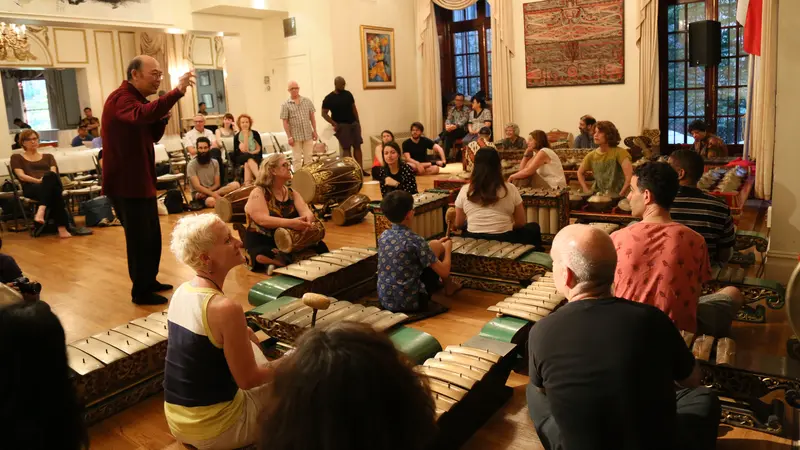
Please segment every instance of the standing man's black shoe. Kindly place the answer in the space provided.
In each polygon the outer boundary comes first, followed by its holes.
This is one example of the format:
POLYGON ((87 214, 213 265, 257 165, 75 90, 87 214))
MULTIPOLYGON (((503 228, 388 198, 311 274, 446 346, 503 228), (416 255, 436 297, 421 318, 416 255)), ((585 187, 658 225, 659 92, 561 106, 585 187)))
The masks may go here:
POLYGON ((133 303, 140 305, 157 305, 166 304, 169 300, 165 297, 154 293, 150 293, 132 299, 133 303))
POLYGON ((156 282, 157 283, 153 285, 152 291, 153 289, 153 292, 157 292, 168 291, 173 289, 173 285, 169 284, 162 283, 156 282))

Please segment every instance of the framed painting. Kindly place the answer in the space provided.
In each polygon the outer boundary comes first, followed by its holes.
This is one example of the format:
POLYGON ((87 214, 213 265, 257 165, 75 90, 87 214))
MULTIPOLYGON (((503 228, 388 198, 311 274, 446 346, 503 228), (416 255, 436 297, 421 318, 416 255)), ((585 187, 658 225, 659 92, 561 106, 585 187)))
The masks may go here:
POLYGON ((392 89, 396 88, 394 29, 361 25, 360 30, 360 35, 362 75, 364 89, 392 89))

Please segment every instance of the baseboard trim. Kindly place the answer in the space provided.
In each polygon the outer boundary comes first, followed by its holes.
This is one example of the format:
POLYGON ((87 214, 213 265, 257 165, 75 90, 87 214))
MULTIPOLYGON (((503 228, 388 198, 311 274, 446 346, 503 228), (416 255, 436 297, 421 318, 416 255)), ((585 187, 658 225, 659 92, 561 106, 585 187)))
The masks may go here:
POLYGON ((788 259, 794 261, 792 262, 797 262, 800 256, 800 252, 785 251, 781 251, 769 249, 767 252, 767 258, 788 259))

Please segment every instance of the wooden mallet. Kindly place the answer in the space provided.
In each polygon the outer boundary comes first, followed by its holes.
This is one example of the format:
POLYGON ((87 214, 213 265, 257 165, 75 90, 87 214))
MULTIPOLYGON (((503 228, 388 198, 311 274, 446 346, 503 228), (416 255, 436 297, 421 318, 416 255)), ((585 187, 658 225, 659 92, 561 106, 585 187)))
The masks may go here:
POLYGON ((450 232, 452 228, 452 225, 455 221, 456 216, 456 212, 455 208, 451 207, 449 207, 447 211, 446 210, 445 221, 447 226, 445 238, 450 236, 450 232))
POLYGON ((320 294, 312 293, 305 293, 302 298, 304 304, 312 308, 312 316, 311 327, 313 328, 315 325, 318 310, 326 310, 330 306, 331 302, 330 298, 326 296, 320 294))

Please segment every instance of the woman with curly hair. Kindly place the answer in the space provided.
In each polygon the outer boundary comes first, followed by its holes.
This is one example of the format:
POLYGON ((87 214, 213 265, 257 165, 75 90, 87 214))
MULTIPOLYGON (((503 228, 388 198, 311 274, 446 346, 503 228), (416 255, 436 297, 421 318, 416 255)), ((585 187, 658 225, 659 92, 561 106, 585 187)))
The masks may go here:
POLYGON ((598 121, 594 127, 594 141, 599 147, 585 156, 577 173, 578 181, 585 192, 607 192, 625 197, 629 188, 633 170, 630 152, 618 146, 621 140, 620 134, 614 124, 609 121, 598 121), (586 171, 591 171, 595 180, 591 190, 587 185, 585 175, 586 171))
POLYGON ((435 409, 426 379, 416 374, 407 358, 397 350, 387 336, 362 323, 340 322, 331 326, 311 329, 299 339, 293 353, 283 357, 272 384, 270 402, 264 411, 259 448, 273 450, 315 449, 336 450, 421 450, 428 447, 436 433, 435 409))

